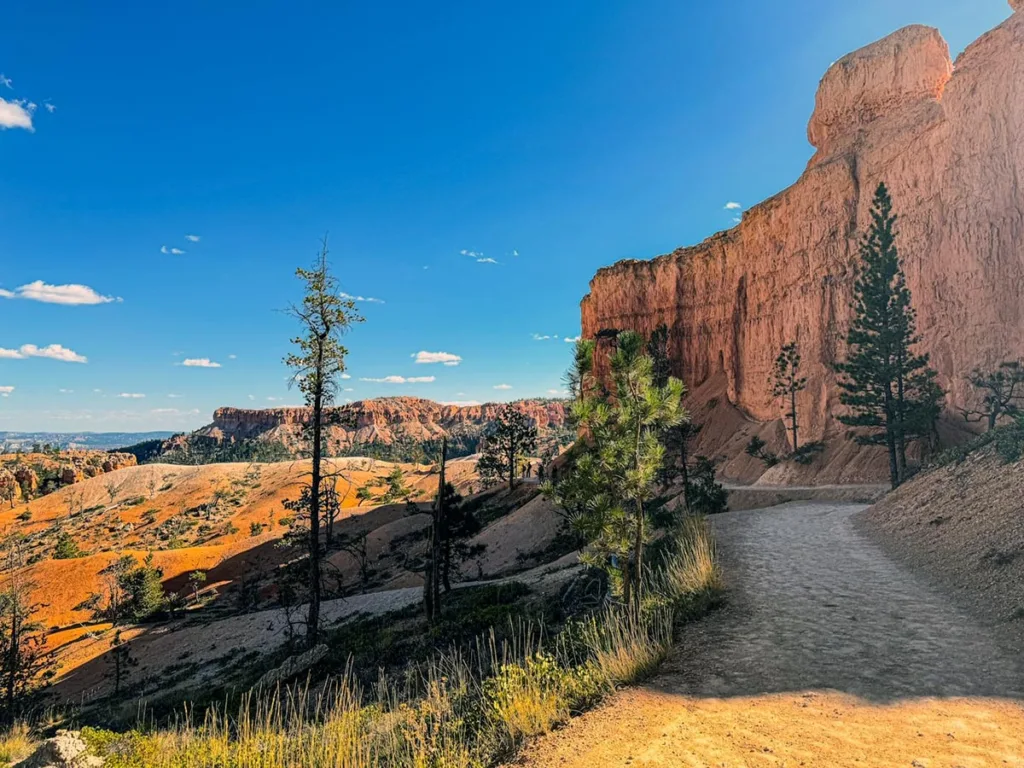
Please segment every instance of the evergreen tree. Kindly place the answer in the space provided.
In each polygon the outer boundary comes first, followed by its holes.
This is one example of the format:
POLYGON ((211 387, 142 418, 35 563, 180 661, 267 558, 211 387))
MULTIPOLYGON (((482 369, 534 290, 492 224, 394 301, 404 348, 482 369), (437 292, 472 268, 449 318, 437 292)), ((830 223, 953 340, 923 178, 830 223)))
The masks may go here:
POLYGON ((295 274, 304 284, 305 294, 300 305, 291 306, 288 313, 300 323, 301 334, 292 340, 297 350, 285 358, 285 364, 294 371, 294 379, 311 411, 309 425, 312 463, 309 490, 308 582, 309 600, 306 627, 306 645, 311 648, 316 645, 320 627, 320 606, 322 595, 322 568, 323 550, 320 540, 324 467, 324 431, 327 409, 334 400, 341 375, 346 371, 345 360, 348 353, 340 338, 355 324, 362 321, 352 300, 345 297, 329 267, 326 239, 312 269, 298 269, 295 274))
POLYGON ((373 501, 375 498, 372 488, 368 483, 357 488, 356 495, 358 502, 357 506, 361 506, 365 502, 373 501))
POLYGON ((41 606, 31 603, 31 593, 34 585, 24 579, 24 540, 20 537, 11 537, 4 542, 7 579, 0 597, 0 683, 2 687, 4 719, 9 725, 22 713, 30 699, 45 683, 53 662, 45 653, 45 628, 32 618, 41 606))
POLYGON ((113 696, 119 695, 122 683, 130 668, 136 667, 140 664, 131 652, 129 642, 123 638, 121 629, 117 629, 110 643, 110 653, 107 660, 113 667, 114 687, 113 696))
MULTIPOLYGON (((584 560, 607 571, 620 586, 626 604, 639 603, 645 548, 649 539, 650 500, 655 496, 657 477, 663 465, 665 449, 660 440, 666 429, 687 418, 682 406, 683 384, 672 377, 663 388, 654 385, 652 360, 645 352, 643 339, 633 331, 619 334, 617 348, 610 362, 615 397, 605 398, 601 393, 585 395, 574 403, 574 417, 584 433, 575 463, 557 486, 547 488, 566 513, 573 528, 592 545, 584 560)), ((594 392, 589 371, 578 368, 570 375, 579 377, 582 393, 594 392)))
POLYGON ((537 427, 528 416, 510 404, 506 404, 498 413, 486 436, 486 442, 482 456, 478 463, 478 470, 482 478, 501 481, 507 480, 509 489, 513 490, 521 459, 526 457, 537 447, 537 427))
POLYGON ((377 483, 384 487, 384 491, 377 497, 377 501, 382 504, 390 504, 408 500, 413 493, 413 489, 408 484, 403 470, 396 466, 385 476, 378 478, 377 483))
POLYGON ((974 408, 961 410, 965 420, 969 422, 985 421, 988 431, 993 430, 1002 416, 1014 416, 1020 413, 1019 402, 1024 396, 1024 365, 1019 361, 1002 362, 993 372, 975 368, 966 379, 981 396, 980 404, 974 408))
POLYGON ((728 499, 728 494, 723 485, 717 482, 714 463, 707 456, 697 456, 688 486, 687 495, 688 507, 691 512, 702 515, 718 514, 727 511, 728 499))
POLYGON ((658 387, 666 386, 671 375, 671 367, 668 352, 669 331, 667 325, 663 323, 656 327, 649 337, 647 345, 647 353, 652 361, 652 377, 654 385, 658 387))
POLYGON ((792 449, 794 453, 799 449, 798 436, 798 423, 796 399, 797 394, 806 388, 807 378, 800 375, 800 368, 801 358, 796 341, 784 345, 776 359, 774 367, 773 396, 777 398, 784 398, 789 409, 784 418, 789 419, 792 438, 792 449))
POLYGON ((54 547, 53 558, 57 560, 81 558, 84 554, 79 547, 69 532, 59 527, 56 541, 54 547))
POLYGON ((860 243, 861 264, 854 289, 854 318, 847 337, 847 359, 836 366, 840 374, 841 401, 850 411, 838 417, 841 422, 854 429, 854 438, 863 444, 884 445, 888 451, 891 483, 894 489, 907 478, 906 447, 908 441, 934 426, 942 398, 925 355, 914 354, 913 349, 917 342, 915 314, 896 245, 896 219, 888 191, 882 182, 876 190, 871 213, 872 224, 860 243))

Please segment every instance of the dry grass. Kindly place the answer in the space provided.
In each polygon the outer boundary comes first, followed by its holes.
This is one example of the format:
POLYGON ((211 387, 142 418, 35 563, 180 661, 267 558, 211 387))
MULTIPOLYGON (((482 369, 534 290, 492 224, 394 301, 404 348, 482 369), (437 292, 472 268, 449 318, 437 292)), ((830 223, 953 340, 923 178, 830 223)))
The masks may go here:
POLYGON ((524 624, 509 643, 482 642, 472 657, 438 656, 399 680, 383 677, 371 691, 362 691, 350 673, 318 689, 280 689, 270 694, 251 693, 233 717, 212 709, 197 723, 187 710, 175 727, 118 734, 92 729, 82 731, 93 751, 105 757, 108 768, 368 768, 372 766, 409 766, 413 768, 483 768, 509 756, 528 738, 548 732, 620 685, 650 676, 669 650, 677 616, 674 607, 717 590, 719 577, 711 534, 701 521, 687 523, 664 567, 648 579, 650 606, 632 611, 614 606, 546 641, 537 629, 524 624))
POLYGON ((29 755, 33 751, 35 744, 28 725, 24 723, 17 723, 0 734, 0 763, 8 763, 12 764, 20 761, 29 755))

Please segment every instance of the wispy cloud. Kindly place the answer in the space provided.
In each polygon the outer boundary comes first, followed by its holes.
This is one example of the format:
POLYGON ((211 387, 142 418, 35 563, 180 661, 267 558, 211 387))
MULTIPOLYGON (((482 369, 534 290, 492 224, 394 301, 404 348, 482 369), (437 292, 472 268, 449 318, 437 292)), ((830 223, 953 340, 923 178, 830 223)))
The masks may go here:
POLYGON ((272 396, 268 396, 266 399, 267 401, 274 402, 280 401, 282 398, 272 396))
POLYGON ((498 390, 510 390, 513 388, 511 385, 502 383, 504 384, 499 384, 494 386, 493 389, 498 390))
POLYGON ((193 409, 185 410, 174 408, 156 408, 149 410, 151 414, 159 416, 176 416, 199 415, 199 409, 193 409))
POLYGON ((496 260, 488 257, 489 258, 478 258, 476 263, 498 264, 500 263, 496 260))
POLYGON ((356 302, 368 303, 385 304, 386 302, 381 299, 373 297, 365 297, 358 295, 351 295, 342 291, 339 295, 341 298, 350 300, 356 302))
POLYGON ((184 250, 174 247, 169 248, 165 245, 160 248, 160 253, 167 255, 182 255, 186 253, 184 250))
POLYGON ((52 102, 47 102, 43 104, 48 113, 52 113, 56 111, 57 107, 52 102))
POLYGON ((475 259, 481 258, 485 255, 483 253, 468 249, 464 249, 460 251, 460 254, 475 259))
POLYGON ((221 364, 210 360, 209 358, 188 358, 183 361, 181 365, 188 367, 213 368, 220 368, 221 364))
POLYGON ((464 407, 477 406, 481 405, 480 401, 474 400, 457 400, 455 401, 444 401, 440 404, 449 406, 464 407))
POLYGON ((435 352, 421 351, 412 355, 415 360, 416 364, 435 364, 440 363, 446 366, 458 366, 462 361, 461 356, 446 352, 435 352))
POLYGON ((32 122, 32 113, 35 105, 21 101, 10 101, 0 98, 0 130, 5 130, 11 128, 20 128, 33 132, 34 128, 32 122))
POLYGON ((200 241, 201 236, 193 234, 186 234, 185 239, 191 242, 195 243, 200 241))
POLYGON ((378 378, 361 378, 360 380, 366 382, 394 384, 421 383, 431 383, 435 381, 435 376, 411 377, 406 377, 395 375, 378 378))
POLYGON ((0 73, 0 85, 9 89, 13 89, 13 81, 8 77, 2 73, 0 73))
POLYGON ((129 399, 140 399, 145 398, 145 394, 141 393, 130 393, 122 392, 117 395, 118 398, 129 399))
POLYGON ((31 344, 26 344, 16 349, 10 349, 0 348, 0 359, 22 359, 34 357, 51 359, 65 362, 86 363, 88 358, 58 344, 52 344, 42 347, 31 344))
POLYGON ((51 285, 40 280, 19 287, 13 291, 0 289, 0 297, 11 299, 24 299, 48 303, 68 305, 94 305, 121 301, 120 297, 105 296, 100 294, 90 287, 79 284, 51 285))
POLYGON ((173 393, 169 393, 167 396, 168 398, 175 399, 181 398, 182 396, 181 394, 173 393))
POLYGON ((541 341, 548 340, 554 338, 550 335, 545 335, 534 333, 532 335, 533 340, 541 341))
POLYGON ((512 258, 513 257, 517 257, 520 255, 518 251, 519 250, 513 249, 511 253, 512 258))
POLYGON ((235 360, 233 359, 237 359, 237 355, 233 354, 229 354, 228 357, 228 359, 235 360))
POLYGON ((7 397, 15 391, 15 386, 0 386, 0 397, 7 397))
POLYGON ((725 210, 741 210, 742 206, 739 202, 731 201, 726 203, 724 207, 725 210))
POLYGON ((566 396, 568 395, 568 391, 564 389, 547 389, 547 394, 558 397, 566 396))
POLYGON ((62 394, 67 394, 74 393, 73 389, 62 388, 57 391, 62 394))
POLYGON ((574 336, 576 337, 566 337, 564 338, 564 342, 569 343, 575 343, 580 341, 582 337, 578 336, 574 336))
POLYGON ((346 379, 351 379, 351 375, 347 373, 342 373, 340 377, 341 379, 348 380, 346 379))

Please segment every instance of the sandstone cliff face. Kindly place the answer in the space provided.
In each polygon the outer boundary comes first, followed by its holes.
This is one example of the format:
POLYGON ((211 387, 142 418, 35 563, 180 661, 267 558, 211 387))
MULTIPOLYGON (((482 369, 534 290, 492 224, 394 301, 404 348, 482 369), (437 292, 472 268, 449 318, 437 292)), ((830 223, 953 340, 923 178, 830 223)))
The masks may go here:
MULTIPOLYGON (((503 405, 495 403, 471 406, 446 405, 423 399, 408 397, 395 397, 360 401, 331 410, 354 426, 331 426, 327 432, 331 450, 345 450, 355 445, 372 443, 391 444, 402 437, 420 441, 461 434, 476 435, 492 422, 503 405)), ((257 410, 222 408, 216 410, 212 424, 199 430, 195 434, 220 440, 266 439, 279 441, 289 446, 295 446, 310 415, 308 408, 294 407, 257 410)), ((515 407, 530 417, 541 433, 562 428, 567 424, 565 402, 553 400, 526 400, 515 403, 515 407)))
POLYGON ((866 229, 872 193, 880 180, 888 184, 899 216, 900 247, 918 315, 919 333, 949 396, 947 406, 951 415, 972 396, 963 377, 973 368, 1024 355, 1024 41, 1024 13, 1018 13, 970 46, 952 66, 946 44, 935 29, 911 26, 836 62, 822 80, 807 134, 817 150, 795 185, 746 212, 740 225, 694 246, 648 261, 625 261, 598 271, 581 306, 584 337, 601 339, 604 329, 651 331, 662 322, 668 325, 675 370, 692 388, 723 372, 728 400, 758 422, 778 419, 783 410, 769 393, 772 363, 781 345, 798 339, 810 383, 798 402, 807 440, 834 433, 832 415, 839 405, 831 364, 842 356, 860 234, 866 229))

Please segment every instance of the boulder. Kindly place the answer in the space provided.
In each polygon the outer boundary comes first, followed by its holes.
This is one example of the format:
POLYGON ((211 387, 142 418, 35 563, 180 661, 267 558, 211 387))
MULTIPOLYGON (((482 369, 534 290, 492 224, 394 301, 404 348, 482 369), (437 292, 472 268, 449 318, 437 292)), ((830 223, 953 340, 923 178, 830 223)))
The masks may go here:
POLYGON ((30 757, 16 764, 15 768, 98 768, 104 765, 104 759, 88 754, 88 748, 78 731, 58 730, 55 736, 43 742, 30 757))

